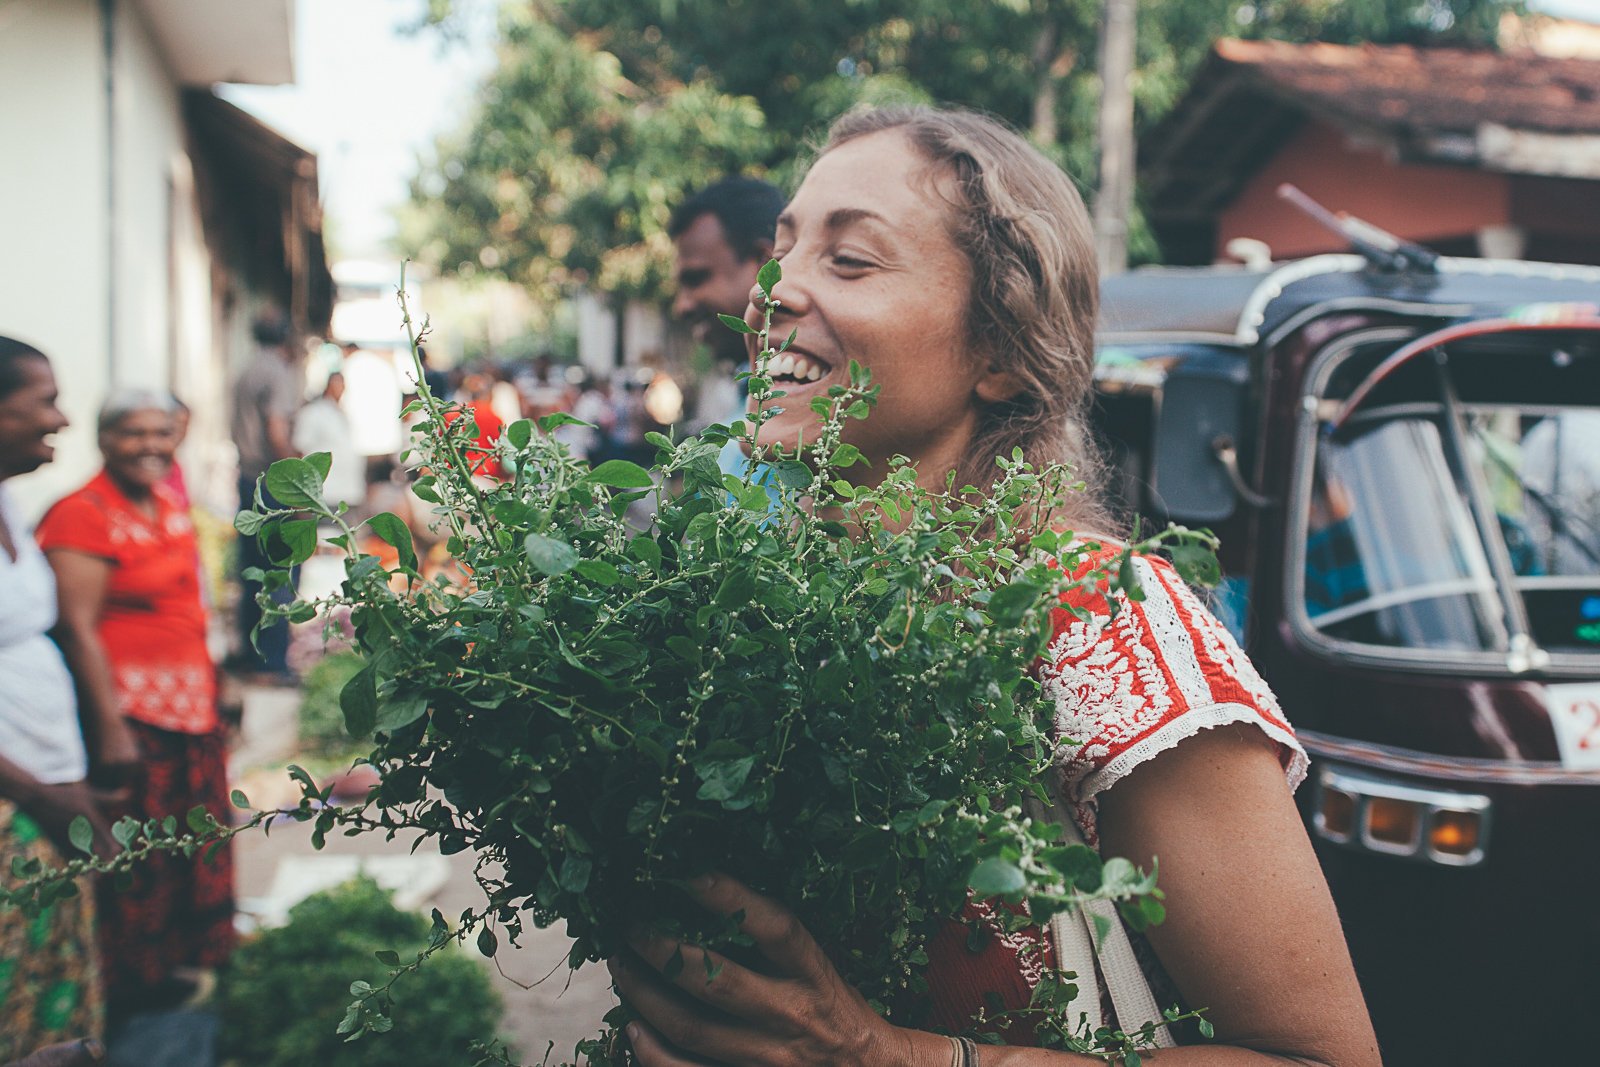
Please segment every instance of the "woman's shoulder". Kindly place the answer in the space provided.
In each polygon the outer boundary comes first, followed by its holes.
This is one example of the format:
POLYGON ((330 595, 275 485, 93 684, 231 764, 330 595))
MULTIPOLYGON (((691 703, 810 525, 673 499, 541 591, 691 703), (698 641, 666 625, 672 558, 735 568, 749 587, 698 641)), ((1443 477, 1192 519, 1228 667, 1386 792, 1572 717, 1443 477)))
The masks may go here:
MULTIPOLYGON (((1166 560, 1152 556, 1133 556, 1129 562, 1142 597, 1136 600, 1123 589, 1081 588, 1067 591, 1054 615, 1054 634, 1040 674, 1046 696, 1055 703, 1054 724, 1064 793, 1090 841, 1094 839, 1093 799, 1141 764, 1203 730, 1233 722, 1258 725, 1276 745, 1291 789, 1303 780, 1309 762, 1272 692, 1234 639, 1166 560)), ((1106 544, 1089 552, 1073 569, 1075 578, 1112 560, 1122 549, 1106 544)))
POLYGON ((85 551, 94 555, 111 556, 110 531, 111 522, 101 485, 102 475, 63 497, 48 509, 36 528, 35 538, 42 550, 67 548, 85 551))

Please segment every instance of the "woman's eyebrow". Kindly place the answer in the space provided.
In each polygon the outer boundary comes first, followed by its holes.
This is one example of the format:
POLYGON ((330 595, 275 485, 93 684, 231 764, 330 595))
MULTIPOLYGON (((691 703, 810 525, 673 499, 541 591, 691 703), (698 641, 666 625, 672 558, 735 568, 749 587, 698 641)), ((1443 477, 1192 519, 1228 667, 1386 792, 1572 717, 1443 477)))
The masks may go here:
MULTIPOLYGON (((888 221, 884 216, 872 210, 863 208, 838 208, 828 213, 824 223, 827 229, 838 229, 850 223, 867 219, 877 220, 887 225, 888 221)), ((777 227, 792 229, 796 227, 796 220, 791 212, 785 211, 777 217, 777 227)))

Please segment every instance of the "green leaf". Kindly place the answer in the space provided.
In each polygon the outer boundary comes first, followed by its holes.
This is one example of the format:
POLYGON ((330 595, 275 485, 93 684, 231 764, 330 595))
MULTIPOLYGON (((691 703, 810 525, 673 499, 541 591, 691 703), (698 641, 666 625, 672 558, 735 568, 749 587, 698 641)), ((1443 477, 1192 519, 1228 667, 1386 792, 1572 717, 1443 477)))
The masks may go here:
POLYGON ((325 481, 331 471, 332 461, 331 452, 316 452, 304 457, 305 461, 311 465, 317 472, 320 480, 325 481))
POLYGON ((275 461, 263 477, 263 484, 266 490, 286 507, 298 509, 322 508, 322 487, 323 473, 306 460, 292 457, 275 461))
POLYGON ((645 564, 653 571, 659 571, 662 558, 661 549, 653 539, 647 535, 640 535, 635 537, 629 542, 628 551, 633 558, 645 564))
POLYGON ((682 635, 674 635, 667 638, 664 643, 667 649, 691 664, 699 665, 701 652, 701 645, 688 636, 682 635))
POLYGON ((594 582, 604 585, 614 584, 620 580, 620 575, 616 568, 610 564, 599 560, 583 560, 574 565, 574 572, 594 582))
POLYGON ((316 552, 318 520, 312 519, 298 520, 284 520, 266 525, 265 552, 271 561, 281 566, 294 566, 304 562, 316 552))
POLYGON ((245 510, 236 514, 234 521, 234 527, 243 536, 252 537, 259 533, 266 520, 264 516, 252 510, 245 510))
POLYGON ((1043 587, 1024 581, 1019 581, 1003 587, 993 593, 987 606, 990 616, 999 627, 1014 627, 1021 623, 1027 610, 1037 602, 1043 587))
POLYGON ((384 701, 377 711, 375 729, 382 732, 391 733, 413 722, 426 712, 429 703, 425 695, 412 693, 404 695, 397 694, 384 701))
POLYGON ((1203 1038, 1210 1039, 1214 1038, 1214 1028, 1212 1023, 1204 1018, 1200 1018, 1197 1023, 1197 1028, 1200 1034, 1203 1038))
POLYGON ((400 564, 408 570, 417 571, 418 560, 414 550, 410 529, 401 519, 389 512, 383 512, 368 519, 366 523, 376 536, 397 550, 400 564))
POLYGON ((765 263, 760 269, 757 276, 757 284, 768 297, 772 295, 772 290, 782 277, 781 265, 775 258, 765 263))
POLYGON ((531 534, 524 540, 525 551, 533 565, 544 574, 552 576, 560 575, 573 568, 579 560, 579 555, 573 547, 563 542, 538 534, 531 534))
POLYGON ((669 982, 675 981, 682 973, 685 963, 681 948, 679 947, 662 967, 662 977, 669 982))
POLYGON ((828 465, 835 468, 848 468, 858 463, 862 463, 870 466, 857 448, 853 444, 845 443, 838 447, 830 458, 828 465))
POLYGON ((793 460, 786 460, 773 466, 772 470, 780 483, 790 489, 804 489, 811 485, 814 479, 814 475, 810 468, 801 462, 793 460))
POLYGON ((353 738, 363 738, 372 732, 377 722, 378 705, 375 668, 374 664, 368 664, 351 677, 340 691, 339 704, 344 719, 345 731, 353 738))
POLYGON ((615 488, 632 489, 649 488, 654 486, 654 482, 647 470, 637 464, 625 460, 613 459, 604 462, 584 476, 583 481, 595 483, 615 488))
POLYGON ((564 425, 573 425, 588 426, 591 425, 566 412, 556 412, 540 418, 537 424, 542 433, 548 434, 564 425))
POLYGON ((382 963, 388 966, 395 967, 400 965, 400 957, 396 951, 388 949, 381 949, 374 952, 375 957, 382 963))
POLYGON ((1025 888, 1027 883, 1025 875, 1017 865, 1000 857, 989 857, 978 864, 970 876, 968 883, 972 890, 981 898, 985 898, 1019 892, 1025 888))
POLYGON ((1208 587, 1216 586, 1221 578, 1220 565, 1211 549, 1203 545, 1175 544, 1166 548, 1179 575, 1185 582, 1208 587))
POLYGON ((730 573, 720 585, 715 596, 715 604, 719 607, 731 610, 742 608, 749 604, 754 595, 756 576, 754 567, 739 567, 730 573))
POLYGON ((721 801, 733 798, 744 785, 754 765, 755 759, 754 755, 730 760, 696 760, 695 768, 703 783, 696 795, 699 799, 721 801))
POLYGON ((740 334, 755 334, 759 332, 748 325, 742 318, 728 314, 719 314, 718 318, 725 326, 740 334))
POLYGON ((505 430, 506 437, 513 447, 518 450, 526 448, 532 437, 533 425, 531 421, 526 419, 521 419, 511 423, 505 430))
POLYGON ((230 792, 230 800, 234 807, 243 810, 250 810, 251 806, 247 797, 241 790, 235 789, 230 792))
MULTIPOLYGON (((635 737, 634 744, 640 751, 657 763, 659 767, 663 772, 668 768, 669 756, 659 743, 646 735, 640 734, 635 737)), ((651 806, 653 811, 653 802, 651 806)))
POLYGON ((71 821, 68 830, 69 841, 76 849, 92 856, 93 832, 92 825, 86 816, 80 814, 71 821))
POLYGON ((592 861, 587 857, 575 851, 567 851, 557 879, 560 888, 572 893, 582 893, 587 888, 592 870, 592 861))
POLYGON ((498 942, 495 933, 487 926, 483 926, 477 938, 477 948, 484 957, 491 958, 495 956, 498 948, 498 942))
POLYGON ((186 821, 190 830, 197 834, 203 834, 211 828, 213 821, 203 804, 197 805, 187 812, 186 821))

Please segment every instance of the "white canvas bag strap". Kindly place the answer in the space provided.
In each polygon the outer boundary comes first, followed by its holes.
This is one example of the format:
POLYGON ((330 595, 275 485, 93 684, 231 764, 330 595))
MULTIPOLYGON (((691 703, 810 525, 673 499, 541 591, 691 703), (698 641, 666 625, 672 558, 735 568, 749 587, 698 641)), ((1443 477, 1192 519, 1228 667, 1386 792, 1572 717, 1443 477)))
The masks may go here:
MULTIPOLYGON (((1113 903, 1098 900, 1077 911, 1055 914, 1049 924, 1059 969, 1076 973, 1080 994, 1073 1004, 1073 1014, 1086 1013, 1091 1032, 1105 1024, 1100 1012, 1099 986, 1102 979, 1110 996, 1121 1030, 1131 1032, 1151 1020, 1161 1020, 1160 1011, 1113 903), (1097 939, 1092 915, 1103 918, 1108 929, 1106 937, 1097 939)), ((1065 844, 1085 844, 1073 817, 1061 802, 1054 787, 1047 785, 1053 804, 1047 817, 1036 800, 1028 801, 1029 815, 1063 825, 1065 844)), ((1177 1047, 1165 1022, 1154 1030, 1157 1048, 1177 1047)))

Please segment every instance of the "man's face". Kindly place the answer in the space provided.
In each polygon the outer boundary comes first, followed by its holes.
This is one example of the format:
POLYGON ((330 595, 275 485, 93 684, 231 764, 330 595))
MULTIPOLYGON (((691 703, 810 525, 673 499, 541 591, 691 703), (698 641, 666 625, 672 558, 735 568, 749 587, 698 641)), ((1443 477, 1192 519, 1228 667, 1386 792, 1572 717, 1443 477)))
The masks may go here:
POLYGON ((675 239, 677 294, 673 303, 673 315, 691 324, 696 339, 708 344, 715 356, 743 364, 747 359, 742 336, 722 325, 716 318, 720 313, 742 318, 760 266, 770 257, 771 242, 759 243, 755 254, 741 261, 728 242, 720 222, 713 213, 702 215, 675 239))

